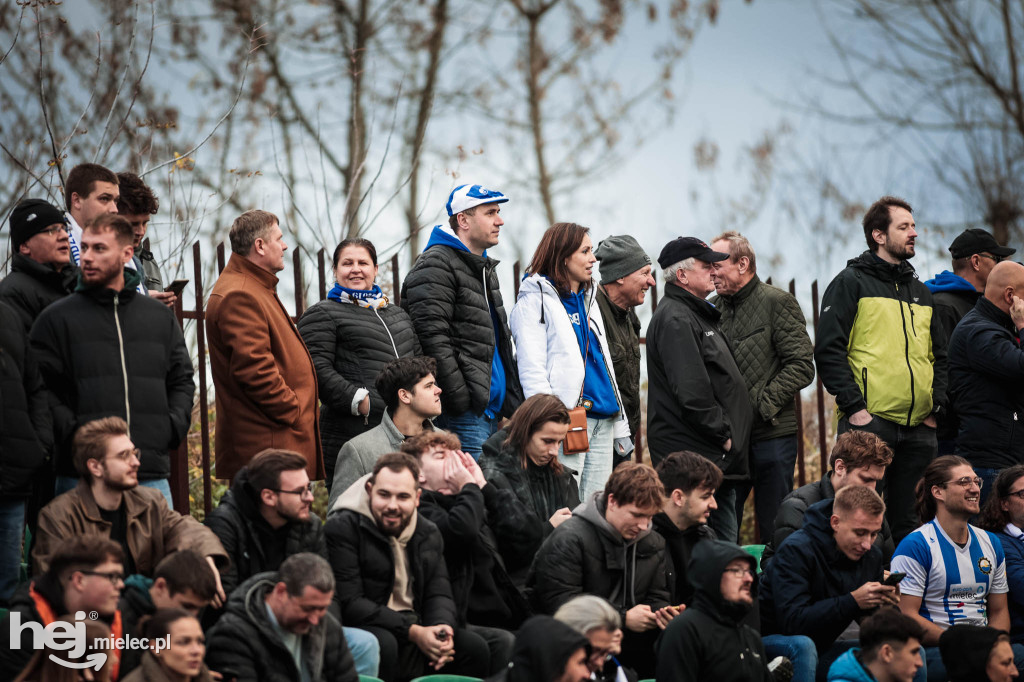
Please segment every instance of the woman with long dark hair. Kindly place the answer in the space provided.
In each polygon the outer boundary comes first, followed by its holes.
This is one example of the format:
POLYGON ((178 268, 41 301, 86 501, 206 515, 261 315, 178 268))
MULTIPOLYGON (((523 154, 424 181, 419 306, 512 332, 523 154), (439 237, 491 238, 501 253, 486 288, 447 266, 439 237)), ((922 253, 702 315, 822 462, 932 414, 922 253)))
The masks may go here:
POLYGON ((568 409, 583 406, 587 411, 588 451, 576 454, 560 454, 561 463, 580 472, 580 489, 583 500, 602 490, 612 469, 614 446, 625 452, 632 450, 629 428, 622 409, 600 308, 596 305, 592 271, 596 261, 588 228, 572 223, 556 223, 545 232, 531 261, 510 318, 510 325, 517 349, 520 381, 527 397, 540 393, 555 394, 568 409))
POLYGON ((371 241, 361 238, 350 238, 342 241, 334 251, 332 265, 336 283, 325 300, 310 307, 299 320, 298 327, 312 357, 317 374, 319 398, 321 402, 320 427, 328 487, 333 480, 338 453, 347 440, 380 424, 384 416, 385 401, 375 390, 375 378, 383 366, 396 358, 423 355, 410 318, 400 306, 393 305, 375 282, 378 273, 377 252, 371 241))
POLYGON ((1024 465, 1015 465, 1001 471, 996 477, 978 523, 980 527, 995 534, 1000 541, 1005 557, 1006 575, 1009 589, 1008 603, 1011 620, 1010 638, 1014 644, 1024 644, 1024 498, 1024 465))
POLYGON ((186 611, 177 608, 157 610, 151 617, 144 618, 140 623, 142 636, 149 641, 151 649, 143 654, 139 667, 123 678, 123 682, 212 682, 213 678, 204 661, 206 649, 204 633, 198 620, 186 611))

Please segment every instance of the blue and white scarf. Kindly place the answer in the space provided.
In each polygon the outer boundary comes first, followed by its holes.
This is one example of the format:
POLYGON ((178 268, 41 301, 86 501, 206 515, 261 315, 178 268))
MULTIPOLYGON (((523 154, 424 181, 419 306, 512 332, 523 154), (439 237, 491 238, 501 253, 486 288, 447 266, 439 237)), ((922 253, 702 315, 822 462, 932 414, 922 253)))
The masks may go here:
POLYGON ((350 303, 362 307, 374 309, 378 309, 388 305, 388 298, 383 293, 379 285, 374 285, 372 289, 368 290, 358 290, 350 289, 336 283, 332 289, 328 292, 327 299, 342 303, 350 303))

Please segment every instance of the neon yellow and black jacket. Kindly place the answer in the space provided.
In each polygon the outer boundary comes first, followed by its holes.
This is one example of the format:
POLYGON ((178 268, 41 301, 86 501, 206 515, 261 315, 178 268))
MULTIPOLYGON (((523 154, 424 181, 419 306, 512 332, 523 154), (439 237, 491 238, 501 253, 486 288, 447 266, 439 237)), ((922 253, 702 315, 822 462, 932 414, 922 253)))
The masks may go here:
POLYGON ((945 338, 934 315, 931 292, 917 278, 914 268, 905 260, 898 265, 890 264, 866 250, 836 276, 824 293, 815 346, 815 358, 819 374, 826 389, 836 396, 837 409, 842 417, 866 408, 871 414, 901 425, 917 426, 936 408, 946 404, 946 357, 945 338))

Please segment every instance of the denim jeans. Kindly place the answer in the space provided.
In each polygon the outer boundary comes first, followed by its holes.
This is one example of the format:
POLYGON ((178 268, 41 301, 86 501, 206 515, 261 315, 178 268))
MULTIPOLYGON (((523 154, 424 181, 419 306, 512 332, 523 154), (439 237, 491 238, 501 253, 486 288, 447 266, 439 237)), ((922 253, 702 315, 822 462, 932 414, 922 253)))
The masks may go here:
POLYGON ((718 508, 710 513, 708 524, 715 532, 717 539, 733 543, 738 543, 739 521, 736 508, 737 484, 731 481, 725 480, 715 491, 714 498, 718 508))
POLYGON ((454 416, 440 415, 434 421, 436 427, 453 432, 459 437, 462 450, 478 460, 482 452, 482 446, 485 441, 498 430, 497 426, 501 419, 492 419, 483 414, 477 415, 468 411, 454 416))
POLYGON ((145 487, 155 489, 162 493, 167 502, 169 508, 173 510, 174 507, 171 490, 169 484, 169 479, 150 479, 152 480, 139 481, 139 485, 145 487))
POLYGON ((752 442, 752 472, 753 484, 748 483, 737 486, 737 520, 742 519, 742 511, 751 488, 754 492, 755 516, 762 543, 773 536, 775 519, 784 497, 793 490, 793 475, 798 451, 796 435, 792 435, 752 442))
POLYGON ((25 500, 14 500, 12 501, 0 501, 0 603, 5 604, 13 595, 19 581, 21 564, 25 517, 25 500))
POLYGON ((587 417, 587 426, 590 448, 587 452, 565 455, 559 449, 559 460, 563 465, 576 471, 581 501, 585 501, 595 492, 603 490, 612 470, 615 418, 597 419, 587 417))
MULTIPOLYGON (((946 682, 948 675, 938 647, 922 647, 922 658, 927 657, 923 670, 927 670, 927 682, 946 682)), ((1014 661, 1019 673, 1024 675, 1024 645, 1015 643, 1011 645, 1014 653, 1014 661)), ((916 676, 914 682, 923 682, 924 678, 916 676)))
POLYGON ((55 482, 54 495, 55 497, 69 491, 74 489, 77 485, 80 479, 76 477, 58 475, 55 482))
POLYGON ((371 633, 365 630, 344 626, 343 631, 344 636, 354 660, 356 674, 377 677, 380 664, 380 648, 377 638, 371 633))
POLYGON ((865 426, 850 425, 848 418, 844 416, 839 422, 837 431, 839 435, 849 430, 859 430, 868 431, 880 437, 893 450, 893 462, 887 469, 878 491, 884 496, 886 504, 886 517, 891 527, 894 544, 898 545, 901 540, 920 525, 915 508, 915 486, 929 463, 935 458, 937 450, 937 430, 923 424, 913 427, 903 426, 875 416, 865 426))

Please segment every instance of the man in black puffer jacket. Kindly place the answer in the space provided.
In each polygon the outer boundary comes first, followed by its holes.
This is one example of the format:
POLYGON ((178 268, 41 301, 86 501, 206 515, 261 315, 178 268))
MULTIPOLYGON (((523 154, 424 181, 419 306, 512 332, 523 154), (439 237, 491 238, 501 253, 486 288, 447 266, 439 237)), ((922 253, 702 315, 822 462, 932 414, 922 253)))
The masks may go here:
POLYGON ((504 223, 499 215, 499 204, 509 201, 502 193, 474 185, 461 185, 452 191, 447 204, 449 226, 435 226, 425 250, 417 260, 403 283, 401 301, 411 317, 424 353, 435 358, 438 365, 437 380, 442 389, 444 421, 437 424, 458 434, 466 452, 478 460, 484 440, 495 432, 502 417, 510 417, 523 399, 510 333, 495 270, 499 262, 486 256, 486 249, 497 245, 500 228, 504 223))
POLYGON ((756 630, 743 622, 753 607, 752 585, 756 577, 756 563, 753 557, 735 544, 710 539, 696 546, 688 571, 695 590, 693 603, 668 625, 658 646, 656 679, 683 682, 702 682, 709 679, 718 682, 770 682, 774 679, 768 668, 768 659, 756 630))
POLYGON ((460 627, 443 554, 443 539, 436 525, 416 512, 419 501, 419 464, 412 456, 393 452, 380 457, 372 471, 348 488, 338 501, 325 526, 328 554, 338 587, 337 598, 344 623, 373 632, 381 646, 380 677, 387 682, 406 680, 425 674, 428 668, 454 674, 482 677, 488 668, 489 656, 487 644, 479 635, 460 627))
POLYGON ((63 212, 43 199, 27 199, 18 204, 12 212, 10 222, 12 256, 10 273, 0 282, 0 300, 16 310, 26 333, 44 308, 73 292, 80 270, 69 262, 68 234, 65 228, 63 212))
POLYGON ((1019 388, 1024 375, 1024 355, 1018 339, 1024 323, 1024 266, 1011 262, 997 264, 989 275, 984 294, 956 328, 950 342, 949 373, 956 412, 960 419, 960 429, 956 439, 955 453, 967 459, 984 481, 981 503, 983 504, 999 470, 1024 462, 1024 429, 1019 425, 1024 417, 1024 396, 1019 388))
POLYGON ((534 610, 551 614, 572 597, 587 593, 605 598, 618 612, 624 624, 621 661, 623 665, 635 669, 641 678, 653 676, 654 664, 650 653, 660 631, 677 613, 670 605, 664 539, 651 529, 651 518, 662 510, 663 488, 654 470, 644 464, 624 463, 613 471, 603 492, 596 493, 574 510, 573 516, 554 529, 538 550, 526 581, 534 610))
POLYGON ((26 500, 32 488, 32 481, 45 465, 52 445, 52 419, 43 383, 26 335, 15 310, 0 302, 0 604, 4 604, 13 594, 19 578, 21 554, 20 549, 24 529, 26 500))
POLYGON ((314 682, 357 682, 358 677, 339 622, 327 611, 334 594, 335 583, 331 568, 321 556, 302 552, 287 559, 276 572, 258 574, 242 584, 231 596, 227 612, 208 634, 206 661, 210 668, 228 679, 251 682, 283 682, 299 680, 314 682))
POLYGON ((178 447, 190 425, 194 391, 193 368, 182 332, 172 312, 162 303, 137 293, 140 274, 124 266, 132 257, 132 230, 128 221, 114 214, 104 214, 84 229, 82 240, 82 276, 76 292, 45 309, 34 325, 30 336, 47 387, 60 403, 55 414, 55 435, 60 489, 70 489, 78 479, 71 457, 71 439, 78 426, 102 417, 119 416, 128 423, 134 444, 141 450, 138 477, 141 483, 161 490, 172 508, 169 489, 170 460, 169 451, 178 447))

